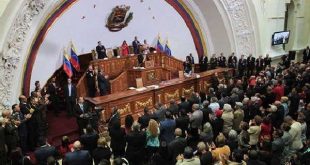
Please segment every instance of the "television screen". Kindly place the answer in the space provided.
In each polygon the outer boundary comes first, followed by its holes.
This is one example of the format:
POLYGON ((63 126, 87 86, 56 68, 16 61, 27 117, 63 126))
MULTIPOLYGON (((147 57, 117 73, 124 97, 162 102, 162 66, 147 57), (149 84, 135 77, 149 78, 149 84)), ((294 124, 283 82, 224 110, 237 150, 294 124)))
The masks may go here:
POLYGON ((272 45, 287 44, 289 39, 290 32, 288 31, 283 31, 279 32, 275 32, 272 37, 272 45))

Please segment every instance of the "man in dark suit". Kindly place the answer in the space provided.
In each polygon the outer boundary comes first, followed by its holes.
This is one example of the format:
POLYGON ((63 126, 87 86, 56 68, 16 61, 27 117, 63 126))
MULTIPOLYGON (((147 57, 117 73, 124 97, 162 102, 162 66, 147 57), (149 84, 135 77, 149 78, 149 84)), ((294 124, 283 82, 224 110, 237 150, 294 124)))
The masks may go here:
POLYGON ((222 52, 218 58, 218 63, 220 67, 226 67, 226 58, 223 54, 222 52))
POLYGON ((47 158, 51 156, 55 157, 58 156, 58 153, 55 147, 50 145, 46 143, 46 141, 42 139, 39 143, 40 147, 35 150, 34 154, 38 164, 41 165, 46 165, 47 163, 47 158))
POLYGON ((63 160, 63 164, 66 165, 92 165, 92 160, 90 155, 88 151, 86 150, 81 150, 81 145, 80 141, 75 141, 73 145, 73 147, 74 151, 66 154, 63 160))
POLYGON ((89 97, 95 97, 96 91, 96 78, 95 73, 93 69, 93 66, 91 65, 89 65, 89 67, 86 73, 86 77, 88 92, 89 97))
POLYGON ((229 68, 233 68, 233 76, 235 76, 235 71, 237 67, 237 56, 236 58, 234 51, 228 58, 228 66, 229 68))
POLYGON ((247 76, 252 76, 254 72, 255 64, 255 58, 251 55, 253 54, 250 54, 247 59, 247 76))
MULTIPOLYGON (((0 140, 1 138, 0 143, 0 164, 6 164, 7 158, 6 153, 6 149, 5 145, 6 143, 5 138, 6 140, 5 135, 5 128, 1 126, 0 129, 0 140)), ((0 124, 2 125, 1 121, 0 124)))
POLYGON ((10 154, 12 150, 17 149, 15 148, 19 147, 19 138, 17 124, 17 123, 13 121, 15 120, 11 120, 11 112, 8 110, 4 110, 2 113, 3 120, 5 132, 5 140, 7 147, 7 153, 10 154))
POLYGON ((271 65, 271 57, 270 59, 269 54, 266 54, 265 58, 264 59, 264 70, 267 66, 270 67, 271 65))
POLYGON ((263 60, 262 55, 260 55, 259 58, 256 59, 256 74, 260 74, 258 73, 261 72, 263 70, 264 66, 264 58, 263 60))
POLYGON ((146 106, 144 109, 144 114, 138 118, 139 125, 140 123, 141 125, 141 129, 144 129, 148 127, 148 124, 151 118, 152 118, 151 112, 146 106))
POLYGON ((195 64, 194 58, 191 52, 189 55, 189 59, 191 64, 195 64))
POLYGON ((20 146, 24 154, 25 153, 28 151, 27 141, 28 139, 28 132, 27 128, 26 121, 31 118, 31 115, 29 114, 25 115, 21 113, 20 106, 18 104, 14 104, 12 107, 13 112, 11 121, 12 120, 18 123, 18 133, 20 141, 20 146))
POLYGON ((181 99, 181 103, 179 103, 179 110, 184 109, 187 113, 191 112, 191 107, 189 102, 187 101, 185 96, 181 96, 180 101, 181 99))
POLYGON ((65 99, 66 103, 66 108, 68 116, 73 116, 74 112, 74 107, 76 103, 76 95, 77 97, 76 91, 76 87, 72 84, 72 80, 69 78, 67 81, 68 83, 64 88, 65 99))
POLYGON ((307 47, 303 52, 303 63, 307 63, 310 59, 310 49, 308 45, 307 47))
POLYGON ((135 36, 134 41, 132 43, 134 54, 139 54, 140 52, 139 48, 141 44, 140 43, 137 38, 137 36, 135 36))
POLYGON ((27 100, 26 96, 22 95, 21 96, 20 94, 19 99, 20 104, 19 105, 22 113, 25 115, 30 113, 29 108, 30 110, 30 106, 27 104, 27 100))
POLYGON ((171 161, 172 161, 171 163, 175 164, 176 162, 176 158, 178 155, 183 153, 184 149, 187 145, 187 143, 185 139, 185 138, 182 137, 182 130, 180 128, 176 128, 174 133, 175 135, 175 139, 168 144, 168 153, 171 161))
POLYGON ((217 66, 218 60, 217 62, 216 54, 213 54, 210 60, 211 69, 215 69, 217 66))
POLYGON ((200 71, 206 71, 208 68, 208 57, 204 55, 204 57, 203 55, 200 61, 200 71))
POLYGON ((93 152, 93 151, 97 146, 97 140, 99 139, 99 135, 95 132, 91 125, 87 125, 86 129, 86 133, 82 135, 81 135, 80 139, 82 146, 83 144, 83 149, 87 150, 87 152, 88 150, 91 156, 93 152))
POLYGON ((107 58, 106 51, 105 47, 101 44, 101 41, 98 41, 98 45, 96 47, 96 51, 98 56, 98 60, 99 59, 107 58))
POLYGON ((246 62, 247 62, 245 58, 244 60, 244 55, 241 55, 241 58, 239 59, 238 66, 238 73, 239 77, 240 77, 244 76, 244 72, 246 67, 246 62))
POLYGON ((53 77, 51 82, 49 84, 47 90, 48 95, 49 93, 49 100, 51 101, 50 106, 50 108, 55 112, 53 113, 57 116, 59 112, 59 98, 58 93, 59 89, 56 84, 56 77, 53 77))
POLYGON ((98 75, 97 75, 98 87, 100 91, 100 96, 106 95, 109 88, 109 82, 106 78, 106 76, 105 76, 103 71, 101 71, 103 70, 99 71, 98 75))
POLYGON ((82 136, 83 132, 83 129, 86 128, 87 123, 88 125, 88 120, 84 117, 86 117, 85 114, 87 114, 89 111, 89 107, 87 103, 85 102, 83 97, 79 97, 78 102, 75 106, 75 114, 77 119, 77 123, 79 127, 79 131, 82 136))
POLYGON ((170 143, 174 138, 174 131, 176 127, 176 125, 175 120, 174 120, 172 115, 171 112, 167 111, 165 113, 165 118, 164 120, 160 122, 160 137, 161 141, 166 141, 164 142, 170 143))

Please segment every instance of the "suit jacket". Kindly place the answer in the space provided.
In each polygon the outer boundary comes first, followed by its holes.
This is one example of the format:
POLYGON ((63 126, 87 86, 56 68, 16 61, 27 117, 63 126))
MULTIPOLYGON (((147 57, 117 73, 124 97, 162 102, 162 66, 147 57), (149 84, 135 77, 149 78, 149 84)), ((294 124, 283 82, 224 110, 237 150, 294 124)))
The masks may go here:
POLYGON ((21 112, 25 115, 30 113, 29 108, 30 110, 30 106, 26 103, 21 103, 19 104, 21 112))
POLYGON ((98 59, 102 59, 107 57, 106 52, 106 50, 104 46, 103 45, 99 46, 100 45, 96 46, 96 51, 98 55, 98 59))
MULTIPOLYGON (((74 99, 77 97, 76 88, 72 83, 71 86, 71 98, 75 98, 74 99)), ((64 92, 66 100, 67 99, 69 99, 69 91, 68 86, 67 84, 64 88, 64 92)))
POLYGON ((239 69, 245 69, 247 63, 246 59, 239 59, 238 66, 239 69))
POLYGON ((81 108, 79 104, 76 104, 74 110, 75 108, 75 114, 77 118, 80 118, 80 115, 83 114, 90 112, 89 111, 89 105, 85 102, 82 104, 83 110, 81 108))
POLYGON ((98 74, 97 78, 98 82, 98 86, 100 90, 107 90, 109 86, 108 81, 104 76, 105 75, 99 74, 98 74))
POLYGON ((237 67, 237 57, 235 56, 229 56, 228 61, 228 67, 235 68, 237 67))
POLYGON ((88 88, 95 88, 95 75, 94 71, 89 71, 89 69, 86 73, 86 77, 87 83, 88 88))
POLYGON ((95 165, 98 165, 101 160, 104 159, 108 160, 110 163, 111 154, 112 156, 111 150, 108 146, 106 147, 99 147, 95 149, 94 150, 92 156, 93 154, 93 157, 95 165))
POLYGON ((271 58, 267 57, 269 58, 265 57, 264 60, 264 66, 270 66, 271 64, 271 58))
POLYGON ((64 159, 63 160, 63 164, 66 165, 92 165, 92 160, 90 155, 88 151, 84 150, 77 150, 79 151, 70 152, 66 154, 64 159))
POLYGON ((93 150, 97 147, 97 141, 99 137, 97 133, 93 132, 95 133, 89 133, 88 135, 88 133, 81 135, 80 140, 81 144, 83 144, 84 148, 82 149, 88 150, 90 154, 91 152, 92 154, 93 150))
POLYGON ((187 146, 187 142, 184 138, 180 137, 176 137, 175 139, 168 144, 168 152, 170 159, 171 160, 175 163, 176 162, 176 158, 178 155, 183 153, 184 152, 184 148, 187 146))
POLYGON ((307 54, 307 50, 306 48, 303 52, 303 62, 307 62, 310 58, 310 51, 309 49, 307 54))
POLYGON ((247 66, 251 68, 254 68, 255 64, 255 58, 253 57, 248 57, 247 60, 247 66))
POLYGON ((126 154, 126 158, 130 160, 136 159, 140 156, 144 154, 145 150, 146 140, 146 136, 145 132, 141 132, 133 131, 129 133, 125 136, 125 139, 127 143, 126 154))
POLYGON ((185 112, 191 112, 191 110, 190 103, 188 101, 184 101, 184 102, 179 103, 179 110, 183 109, 187 111, 185 112))
POLYGON ((6 143, 5 138, 6 140, 5 135, 5 128, 1 127, 0 128, 0 140, 1 138, 0 143, 0 154, 3 150, 4 153, 5 149, 5 145, 6 143))
POLYGON ((132 43, 132 44, 134 51, 135 54, 139 54, 139 47, 140 43, 137 39, 137 42, 135 39, 132 43))
POLYGON ((38 164, 41 165, 46 165, 47 163, 47 158, 50 156, 56 157, 58 154, 57 150, 53 146, 49 146, 45 145, 46 146, 42 146, 35 150, 34 154, 38 164))
POLYGON ((163 140, 167 142, 168 143, 170 143, 174 138, 174 131, 176 127, 176 125, 175 120, 171 119, 165 119, 164 121, 160 122, 160 134, 161 140, 163 140))

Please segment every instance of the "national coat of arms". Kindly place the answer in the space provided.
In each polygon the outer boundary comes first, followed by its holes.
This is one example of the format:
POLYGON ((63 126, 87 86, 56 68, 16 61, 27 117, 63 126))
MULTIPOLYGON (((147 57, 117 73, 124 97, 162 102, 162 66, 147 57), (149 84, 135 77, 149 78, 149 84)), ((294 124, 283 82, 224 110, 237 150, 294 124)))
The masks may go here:
POLYGON ((116 6, 112 11, 108 18, 106 25, 106 26, 110 31, 115 32, 119 31, 123 28, 126 27, 133 17, 133 13, 132 12, 128 12, 130 8, 130 6, 122 5, 120 6, 116 6))

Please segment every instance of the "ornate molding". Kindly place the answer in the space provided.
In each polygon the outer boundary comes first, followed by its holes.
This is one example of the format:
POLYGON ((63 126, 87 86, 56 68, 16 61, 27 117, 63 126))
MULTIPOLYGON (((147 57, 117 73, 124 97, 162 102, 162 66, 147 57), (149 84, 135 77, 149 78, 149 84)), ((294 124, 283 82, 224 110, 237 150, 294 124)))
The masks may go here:
POLYGON ((168 102, 172 99, 178 100, 179 98, 179 89, 176 89, 174 92, 170 93, 165 93, 165 101, 168 102))
POLYGON ((254 34, 254 30, 250 19, 250 15, 247 4, 246 0, 222 0, 222 3, 226 9, 226 10, 231 22, 233 33, 234 31, 234 36, 236 43, 237 53, 241 54, 248 55, 252 53, 255 53, 256 48, 255 45, 254 34))
POLYGON ((20 63, 21 56, 21 52, 26 41, 25 40, 29 32, 31 26, 35 17, 38 16, 45 6, 48 0, 27 0, 20 9, 11 28, 10 29, 8 34, 8 38, 5 43, 3 50, 0 55, 2 57, 0 60, 0 75, 1 73, 0 82, 0 110, 8 109, 12 103, 10 103, 14 88, 12 90, 14 83, 14 76, 16 75, 17 67, 23 66, 20 63))
POLYGON ((148 100, 144 101, 136 101, 135 105, 136 109, 144 109, 146 107, 153 106, 153 101, 151 96, 148 100))

